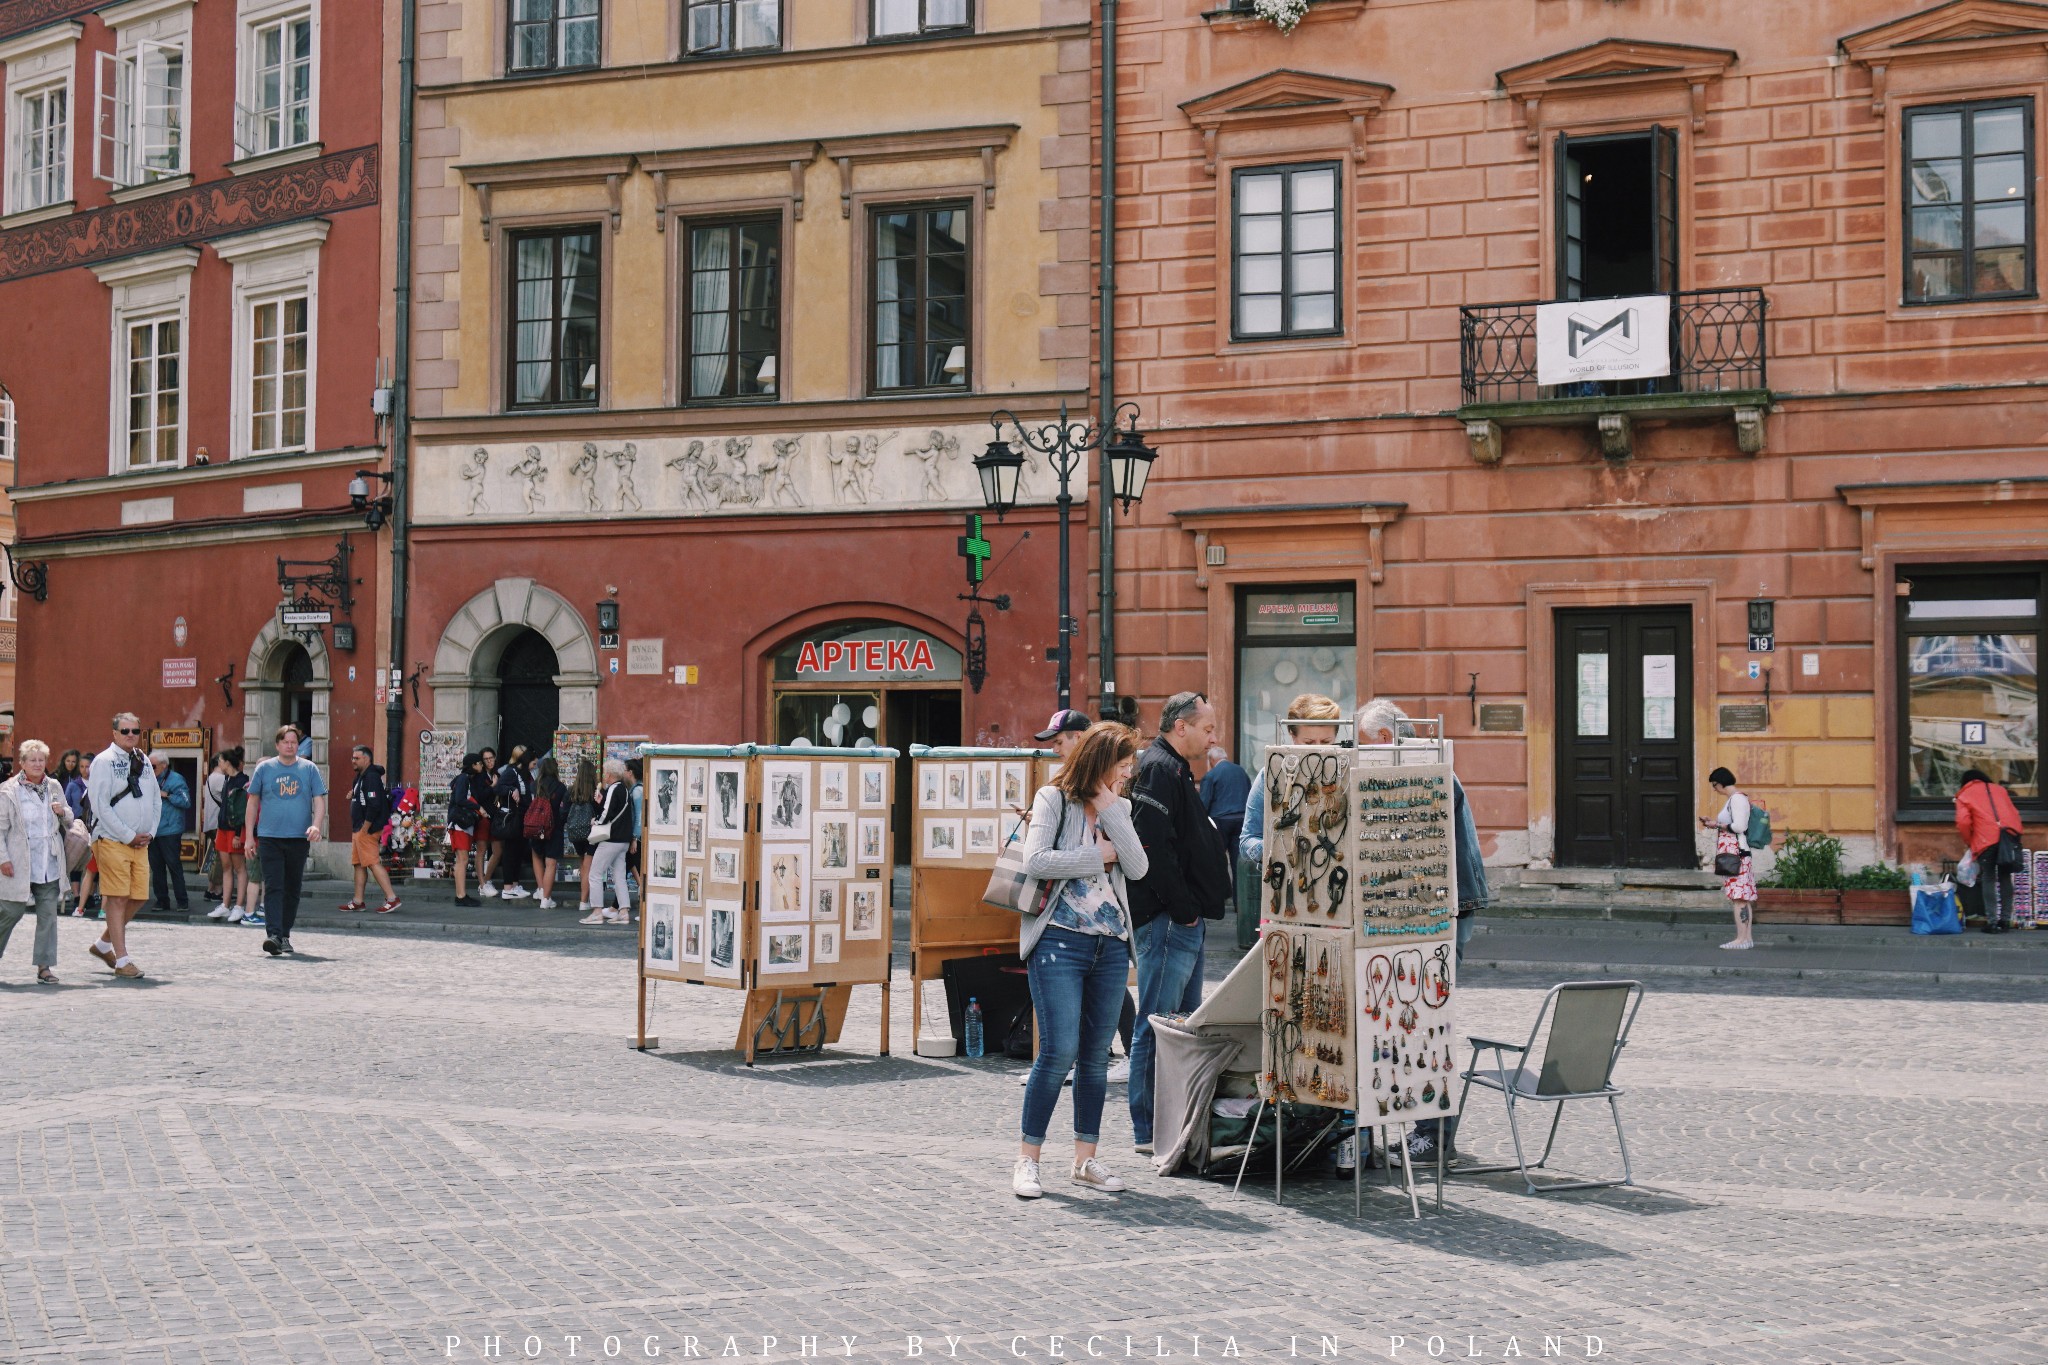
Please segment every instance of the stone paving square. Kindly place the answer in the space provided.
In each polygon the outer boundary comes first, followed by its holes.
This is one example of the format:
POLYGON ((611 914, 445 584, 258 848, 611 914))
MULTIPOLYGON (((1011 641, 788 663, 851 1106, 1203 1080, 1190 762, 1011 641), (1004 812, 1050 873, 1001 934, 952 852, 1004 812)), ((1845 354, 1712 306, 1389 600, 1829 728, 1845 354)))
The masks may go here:
MULTIPOLYGON (((1944 983, 1653 978, 1620 1079, 1636 1187, 1531 1198, 1511 1176, 1453 1180, 1444 1213, 1411 1221, 1405 1200, 1373 1186, 1357 1219, 1348 1182, 1301 1178, 1276 1209, 1268 1191, 1152 1176, 1131 1152, 1121 1087, 1112 1087, 1103 1150, 1132 1191, 1101 1196, 1054 1178, 1035 1204, 1007 1192, 1021 1093, 1018 1063, 909 1058, 908 984, 898 972, 891 1058, 873 1056, 879 992, 858 990, 842 1044, 820 1058, 743 1067, 730 1048, 740 1001, 729 992, 663 985, 656 1000, 657 1054, 630 1050, 634 968, 623 933, 574 942, 301 932, 297 959, 263 958, 254 933, 206 923, 139 925, 133 946, 149 977, 117 984, 85 954, 89 926, 65 921, 58 989, 31 986, 25 954, 0 965, 0 1362, 308 1362, 655 1359, 1053 1360, 1538 1359, 1815 1365, 2048 1362, 2041 1282, 2048 1259, 2048 990, 2038 978, 1944 983)), ((1465 974, 1463 1030, 1523 1034, 1552 976, 1477 967, 1465 974)), ((1614 1158, 1596 1111, 1566 1117, 1558 1143, 1563 1169, 1597 1174, 1614 1158)), ((1476 1094, 1460 1145, 1485 1160, 1506 1150, 1505 1122, 1476 1094)), ((1060 1176, 1064 1102, 1047 1149, 1047 1176, 1060 1176)))

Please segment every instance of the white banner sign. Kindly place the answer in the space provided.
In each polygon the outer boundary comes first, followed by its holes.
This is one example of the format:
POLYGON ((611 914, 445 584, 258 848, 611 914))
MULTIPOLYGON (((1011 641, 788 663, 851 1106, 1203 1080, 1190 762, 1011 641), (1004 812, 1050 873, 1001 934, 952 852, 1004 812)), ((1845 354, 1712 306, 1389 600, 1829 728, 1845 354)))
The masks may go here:
POLYGON ((1669 346, 1670 301, 1667 295, 1543 304, 1536 307, 1537 379, 1541 385, 1565 385, 1583 382, 1661 377, 1672 373, 1669 346))

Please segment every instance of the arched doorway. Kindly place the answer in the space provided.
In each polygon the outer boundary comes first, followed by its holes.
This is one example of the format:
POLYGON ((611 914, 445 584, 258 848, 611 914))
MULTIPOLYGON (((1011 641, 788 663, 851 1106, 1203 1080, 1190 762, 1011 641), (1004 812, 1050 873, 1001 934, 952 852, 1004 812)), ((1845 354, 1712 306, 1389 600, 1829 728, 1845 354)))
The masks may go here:
POLYGON ((242 743, 250 766, 273 753, 275 731, 287 722, 300 728, 303 755, 323 765, 328 760, 330 733, 329 698, 332 685, 331 662, 322 633, 301 636, 283 629, 274 615, 257 635, 247 657, 242 685, 245 698, 242 743))
POLYGON ((529 753, 538 754, 550 750, 560 717, 560 694, 556 683, 558 656, 546 637, 531 628, 521 630, 505 644, 497 668, 500 716, 498 747, 501 755, 509 754, 515 745, 524 745, 529 753))
POLYGON ((500 579, 459 608, 443 627, 428 682, 435 728, 463 730, 468 749, 504 745, 511 740, 515 706, 553 707, 519 721, 523 733, 540 736, 540 748, 550 745, 554 729, 597 729, 598 658, 595 639, 579 612, 565 598, 530 579, 500 579), (513 703, 500 699, 507 684, 534 690, 513 703), (544 673, 546 702, 539 694, 544 673))
POLYGON ((290 724, 296 726, 302 736, 311 738, 314 709, 313 703, 314 673, 311 657, 303 645, 293 641, 279 646, 279 726, 290 724))

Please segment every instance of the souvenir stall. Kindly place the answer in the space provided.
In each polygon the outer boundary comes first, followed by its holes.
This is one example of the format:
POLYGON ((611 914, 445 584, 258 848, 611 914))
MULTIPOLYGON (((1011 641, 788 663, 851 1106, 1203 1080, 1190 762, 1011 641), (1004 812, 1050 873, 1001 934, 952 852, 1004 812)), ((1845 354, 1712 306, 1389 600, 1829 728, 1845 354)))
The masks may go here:
MULTIPOLYGON (((1057 755, 1051 750, 913 746, 910 934, 913 1042, 918 1055, 951 1056, 956 1044, 951 1034, 926 1033, 923 983, 943 977, 948 961, 1016 953, 1021 926, 1018 913, 985 903, 983 897, 999 851, 1020 834, 1037 790, 1058 771, 1057 755)), ((992 1032, 991 1047, 1001 1045, 992 1032)))
MULTIPOLYGON (((1265 756, 1267 862, 1260 879, 1266 931, 1257 949, 1262 965, 1260 1101, 1356 1113, 1359 1127, 1386 1129, 1390 1141, 1404 1141, 1415 1120, 1455 1116, 1455 873, 1451 742, 1441 737, 1440 722, 1421 722, 1428 736, 1381 746, 1273 746, 1265 756)), ((1403 1163, 1412 1198, 1412 1171, 1403 1163)))
POLYGON ((746 1004, 735 1045, 750 1066, 758 1056, 815 1052, 838 1038, 853 985, 878 985, 882 991, 879 1053, 889 1052, 890 898, 895 858, 888 820, 895 750, 653 745, 641 744, 646 789, 636 1047, 643 1051, 659 1043, 648 1031, 651 982, 672 981, 744 992, 746 1004))

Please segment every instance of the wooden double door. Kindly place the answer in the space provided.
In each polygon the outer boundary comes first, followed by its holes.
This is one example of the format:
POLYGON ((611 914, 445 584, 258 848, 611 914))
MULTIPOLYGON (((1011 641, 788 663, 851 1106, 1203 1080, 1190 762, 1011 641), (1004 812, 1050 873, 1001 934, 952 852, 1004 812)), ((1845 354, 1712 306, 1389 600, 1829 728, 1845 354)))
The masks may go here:
POLYGON ((1695 866, 1691 619, 1688 609, 1651 607, 1560 611, 1556 613, 1557 863, 1562 866, 1633 868, 1685 868, 1695 866))

